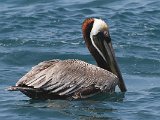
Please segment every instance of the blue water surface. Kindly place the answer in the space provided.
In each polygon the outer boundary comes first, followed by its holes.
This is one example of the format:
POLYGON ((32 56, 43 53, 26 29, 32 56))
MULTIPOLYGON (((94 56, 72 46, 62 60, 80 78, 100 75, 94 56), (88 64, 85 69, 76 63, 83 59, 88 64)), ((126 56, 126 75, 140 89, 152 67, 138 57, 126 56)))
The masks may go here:
POLYGON ((53 0, 0 0, 0 119, 4 120, 66 120, 78 119, 87 120, 160 120, 160 39, 160 1, 158 0, 111 0, 53 0), (66 100, 54 100, 40 101, 32 100, 19 92, 11 92, 4 90, 9 86, 13 85, 33 66, 44 60, 57 59, 80 59, 93 64, 96 64, 85 45, 81 31, 81 24, 86 17, 91 17, 102 18, 109 24, 111 37, 118 61, 128 90, 125 95, 118 92, 112 95, 106 95, 96 96, 92 99, 72 101, 66 100))

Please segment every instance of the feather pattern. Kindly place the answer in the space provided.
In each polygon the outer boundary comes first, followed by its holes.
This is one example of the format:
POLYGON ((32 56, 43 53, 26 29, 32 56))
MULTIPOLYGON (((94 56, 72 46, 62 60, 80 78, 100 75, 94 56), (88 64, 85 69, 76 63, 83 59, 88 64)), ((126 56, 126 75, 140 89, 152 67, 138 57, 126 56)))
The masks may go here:
MULTIPOLYGON (((23 87, 23 86, 27 87, 34 88, 35 92, 37 91, 35 90, 42 90, 42 91, 47 93, 48 94, 52 94, 60 96, 66 96, 70 95, 75 98, 82 98, 85 96, 87 96, 87 92, 91 91, 91 89, 93 93, 102 92, 109 92, 114 91, 115 86, 118 84, 118 80, 117 76, 110 72, 94 65, 89 64, 83 61, 72 59, 74 60, 55 60, 45 61, 40 63, 34 67, 16 83, 16 87, 23 87)), ((27 92, 27 90, 25 91, 24 89, 22 90, 26 92, 27 92)), ((90 94, 92 93, 88 93, 88 95, 90 94)))

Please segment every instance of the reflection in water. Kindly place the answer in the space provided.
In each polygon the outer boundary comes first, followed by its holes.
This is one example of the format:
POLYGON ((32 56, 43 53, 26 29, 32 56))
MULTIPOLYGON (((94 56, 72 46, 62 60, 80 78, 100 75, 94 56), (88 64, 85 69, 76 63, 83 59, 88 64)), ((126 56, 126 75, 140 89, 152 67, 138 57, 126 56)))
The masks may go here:
POLYGON ((114 115, 116 111, 117 113, 117 109, 116 105, 121 102, 123 102, 124 94, 125 93, 114 93, 110 94, 99 94, 91 98, 90 98, 83 100, 47 100, 43 101, 39 100, 35 100, 31 99, 27 101, 26 102, 25 100, 26 104, 22 106, 20 106, 24 108, 29 107, 33 109, 39 109, 41 112, 42 110, 44 115, 46 111, 47 113, 45 114, 48 114, 47 110, 48 111, 50 111, 50 113, 59 114, 60 116, 64 116, 69 118, 73 118, 73 119, 78 117, 78 119, 91 120, 105 119, 105 120, 109 119, 110 120, 115 119, 119 119, 114 115))

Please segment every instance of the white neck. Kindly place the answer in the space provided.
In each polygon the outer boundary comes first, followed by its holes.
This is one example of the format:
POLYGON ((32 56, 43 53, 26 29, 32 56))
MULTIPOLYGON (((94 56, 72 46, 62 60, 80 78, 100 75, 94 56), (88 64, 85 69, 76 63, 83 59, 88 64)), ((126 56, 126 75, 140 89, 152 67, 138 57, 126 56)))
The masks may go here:
POLYGON ((99 19, 94 19, 94 21, 92 29, 90 35, 90 37, 92 44, 98 52, 106 62, 107 62, 107 61, 102 53, 96 45, 93 40, 93 36, 98 34, 100 32, 108 30, 108 26, 107 25, 103 20, 99 19))

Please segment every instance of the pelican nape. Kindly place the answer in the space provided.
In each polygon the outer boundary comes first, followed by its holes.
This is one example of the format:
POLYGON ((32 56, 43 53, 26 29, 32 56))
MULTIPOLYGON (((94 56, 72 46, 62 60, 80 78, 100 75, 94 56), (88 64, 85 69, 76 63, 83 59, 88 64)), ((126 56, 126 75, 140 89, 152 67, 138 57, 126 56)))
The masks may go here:
POLYGON ((103 20, 94 18, 88 18, 83 22, 82 27, 82 31, 85 42, 90 52, 96 61, 98 66, 92 65, 80 60, 71 59, 67 60, 55 60, 45 61, 40 63, 34 67, 16 83, 16 85, 8 88, 8 90, 13 91, 20 91, 29 97, 35 99, 64 99, 71 98, 75 99, 82 98, 86 98, 101 92, 114 92, 117 85, 118 85, 121 91, 124 92, 126 91, 125 83, 124 82, 116 60, 114 50, 113 50, 108 26, 103 20))

